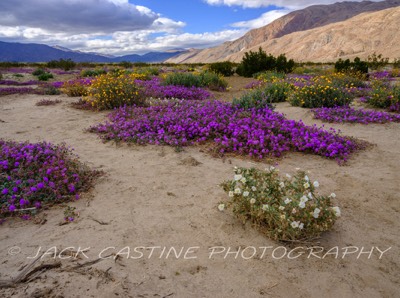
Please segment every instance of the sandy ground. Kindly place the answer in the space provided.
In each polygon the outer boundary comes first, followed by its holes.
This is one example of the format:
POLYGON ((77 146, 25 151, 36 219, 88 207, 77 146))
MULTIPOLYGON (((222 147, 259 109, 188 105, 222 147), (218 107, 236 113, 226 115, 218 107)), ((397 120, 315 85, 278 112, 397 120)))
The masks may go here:
MULTIPOLYGON (((255 163, 249 160, 232 158, 220 159, 214 158, 197 148, 187 148, 182 152, 175 152, 174 148, 157 146, 117 146, 111 143, 102 143, 95 134, 84 132, 89 126, 104 120, 105 114, 72 109, 67 103, 77 100, 63 96, 13 95, 0 98, 0 136, 7 139, 37 141, 65 142, 73 147, 82 160, 94 168, 104 170, 107 174, 97 182, 94 189, 80 200, 68 204, 77 208, 80 214, 76 222, 60 226, 63 216, 63 207, 47 210, 40 215, 48 219, 44 225, 12 218, 0 226, 0 280, 15 278, 39 251, 48 253, 35 266, 47 265, 28 281, 19 283, 13 288, 0 289, 0 297, 344 297, 398 297, 400 264, 399 250, 400 150, 400 124, 370 125, 329 125, 341 130, 345 134, 369 141, 376 145, 366 151, 355 154, 346 166, 340 166, 334 161, 317 156, 290 153, 272 162, 284 173, 293 173, 297 167, 310 171, 310 177, 320 182, 320 193, 337 193, 335 203, 341 207, 342 214, 331 232, 324 234, 313 250, 304 248, 305 244, 295 244, 289 247, 268 239, 248 225, 244 226, 229 211, 219 212, 216 204, 227 197, 218 184, 233 177, 233 166, 254 166, 265 168, 272 163, 255 163), (61 99, 63 103, 53 106, 37 107, 35 103, 42 98, 61 99), (75 254, 54 254, 55 250, 69 247, 75 254), (357 253, 344 255, 347 246, 349 252, 358 249, 357 253), (373 250, 371 254, 358 254, 362 247, 364 252, 373 250), (76 251, 89 249, 76 257, 76 251), (320 245, 326 250, 318 254, 320 245), (121 256, 105 258, 113 253, 121 256)), ((311 118, 309 110, 291 107, 284 103, 278 105, 277 110, 286 114, 288 118, 301 119, 307 124, 323 124, 311 118)))

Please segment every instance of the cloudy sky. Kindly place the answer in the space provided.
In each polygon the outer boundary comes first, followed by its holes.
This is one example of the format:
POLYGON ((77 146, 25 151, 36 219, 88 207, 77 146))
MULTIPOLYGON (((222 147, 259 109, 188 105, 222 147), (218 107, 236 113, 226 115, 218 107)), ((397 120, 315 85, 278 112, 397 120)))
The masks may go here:
POLYGON ((0 41, 17 42, 29 42, 63 46, 75 50, 115 55, 142 54, 151 51, 164 51, 172 49, 191 48, 203 48, 217 45, 223 42, 236 39, 251 29, 263 26, 291 11, 315 4, 330 4, 338 1, 322 0, 306 0, 300 1, 274 0, 94 0, 0 0, 0 41))

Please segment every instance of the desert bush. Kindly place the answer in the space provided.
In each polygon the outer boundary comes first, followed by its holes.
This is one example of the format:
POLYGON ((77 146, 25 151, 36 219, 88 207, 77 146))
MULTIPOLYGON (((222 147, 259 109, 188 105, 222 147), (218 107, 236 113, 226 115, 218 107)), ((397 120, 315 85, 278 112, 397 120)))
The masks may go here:
POLYGON ((81 77, 94 77, 98 76, 102 74, 104 74, 107 72, 103 69, 85 69, 87 70, 82 70, 80 74, 81 77))
POLYGON ((32 75, 37 76, 47 73, 46 72, 43 68, 38 68, 32 72, 32 75))
POLYGON ((386 66, 389 62, 389 58, 386 58, 381 55, 383 54, 376 54, 374 51, 374 53, 368 56, 368 66, 373 70, 381 69, 382 67, 386 66))
POLYGON ((209 68, 210 71, 223 76, 228 77, 233 75, 234 73, 234 63, 233 63, 229 61, 226 61, 222 62, 210 63, 209 68))
POLYGON ((62 92, 66 94, 68 95, 66 96, 73 97, 84 96, 88 95, 88 87, 92 84, 92 80, 87 78, 85 79, 80 79, 70 80, 65 82, 62 87, 62 92))
POLYGON ((116 73, 110 73, 98 76, 93 81, 88 91, 88 96, 84 99, 91 104, 93 108, 100 110, 111 109, 126 105, 135 105, 142 106, 145 102, 145 98, 142 94, 140 89, 134 81, 144 76, 136 74, 125 74, 124 72, 120 72, 120 74, 116 73))
POLYGON ((46 85, 44 86, 43 87, 43 91, 45 95, 57 95, 61 94, 61 91, 59 89, 52 85, 46 85))
POLYGON ((62 102, 61 100, 55 100, 43 99, 39 101, 34 105, 39 106, 44 106, 55 105, 62 102))
POLYGON ((340 59, 335 63, 335 71, 338 72, 344 73, 367 74, 368 72, 368 63, 364 61, 363 61, 358 57, 356 57, 352 63, 349 59, 344 60, 340 59))
POLYGON ((289 102, 294 106, 297 106, 307 108, 332 107, 349 105, 352 99, 352 96, 346 89, 334 87, 330 84, 313 83, 315 84, 305 85, 301 87, 295 86, 294 89, 289 98, 289 102))
POLYGON ((281 80, 285 79, 286 75, 286 74, 282 72, 268 71, 264 71, 266 72, 262 72, 254 74, 253 77, 254 77, 258 80, 265 82, 273 82, 277 80, 281 80))
POLYGON ((129 69, 133 67, 133 63, 128 61, 122 61, 118 63, 118 65, 126 69, 129 69))
POLYGON ((337 196, 333 193, 328 196, 321 196, 315 192, 319 185, 317 181, 311 182, 305 171, 299 171, 292 177, 288 174, 281 179, 276 168, 272 167, 264 171, 253 168, 235 168, 233 180, 226 181, 221 185, 229 197, 229 201, 218 206, 219 210, 224 210, 225 206, 232 209, 233 213, 244 223, 249 221, 262 232, 272 239, 281 241, 308 240, 317 237, 322 233, 331 229, 337 218, 341 215, 339 207, 333 207, 330 199, 337 196))
POLYGON ((238 99, 233 99, 233 104, 246 109, 253 108, 262 108, 267 107, 272 108, 272 103, 282 102, 286 101, 291 90, 290 85, 286 82, 282 80, 278 80, 273 83, 268 83, 260 87, 247 92, 238 99))
POLYGON ((241 62, 237 68, 236 72, 240 75, 246 77, 250 77, 257 73, 264 71, 274 71, 279 72, 290 73, 293 69, 295 65, 294 60, 287 60, 286 56, 283 54, 277 57, 272 56, 271 54, 267 55, 260 47, 258 52, 251 52, 253 51, 246 52, 241 62))
POLYGON ((47 63, 47 67, 50 68, 60 68, 66 71, 73 69, 75 66, 76 68, 76 63, 70 59, 64 60, 65 59, 60 59, 58 60, 52 60, 48 62, 47 63))
POLYGON ((398 69, 400 68, 400 56, 399 58, 395 58, 393 62, 393 68, 398 69))
POLYGON ((366 98, 367 99, 367 103, 375 107, 380 108, 388 108, 392 111, 396 111, 395 107, 400 104, 400 86, 396 86, 392 87, 389 81, 381 80, 373 80, 371 83, 371 87, 372 89, 370 93, 366 98))
POLYGON ((203 72, 199 74, 189 73, 175 72, 177 73, 171 73, 166 76, 163 82, 164 85, 170 85, 190 87, 207 87, 213 90, 225 90, 227 86, 227 82, 217 74, 210 72, 203 72))
POLYGON ((41 81, 49 81, 47 80, 53 78, 53 75, 50 73, 46 72, 45 73, 38 75, 38 80, 41 81))

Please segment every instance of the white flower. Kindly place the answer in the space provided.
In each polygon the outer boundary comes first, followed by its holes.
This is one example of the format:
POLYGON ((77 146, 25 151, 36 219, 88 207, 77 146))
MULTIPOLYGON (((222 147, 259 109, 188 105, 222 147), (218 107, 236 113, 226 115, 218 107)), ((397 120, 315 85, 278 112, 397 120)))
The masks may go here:
POLYGON ((294 169, 297 171, 299 171, 301 169, 297 167, 297 168, 294 169))
POLYGON ((286 219, 286 218, 285 214, 283 214, 279 217, 282 219, 286 219))
POLYGON ((302 230, 304 227, 304 223, 300 223, 299 225, 299 229, 302 230))
POLYGON ((292 228, 296 228, 299 227, 299 221, 293 221, 291 224, 292 228))
POLYGON ((286 173, 286 177, 289 179, 291 179, 291 175, 287 174, 286 173))
POLYGON ((247 182, 245 181, 247 181, 245 177, 244 177, 240 180, 243 184, 247 182))
POLYGON ((280 210, 282 211, 286 208, 284 206, 280 206, 279 209, 280 210))
POLYGON ((294 207, 292 210, 292 214, 298 213, 297 212, 297 211, 294 207))
POLYGON ((301 202, 300 201, 299 206, 301 209, 305 208, 305 202, 301 202))
POLYGON ((309 178, 306 174, 305 177, 304 177, 307 182, 309 182, 309 178))
POLYGON ((312 193, 310 192, 309 191, 308 195, 307 195, 309 199, 313 199, 312 193))
POLYGON ((243 193, 243 197, 245 197, 249 196, 249 192, 248 191, 244 191, 243 193))
POLYGON ((308 200, 308 198, 307 197, 303 195, 300 199, 301 204, 302 203, 306 203, 308 200))
POLYGON ((337 207, 332 207, 332 209, 335 213, 336 218, 337 217, 340 217, 341 216, 341 212, 339 207, 335 206, 337 207))
POLYGON ((275 167, 271 166, 270 166, 269 170, 271 171, 275 170, 275 167))
POLYGON ((219 204, 218 206, 218 210, 221 211, 223 211, 225 209, 225 205, 223 204, 219 204))
POLYGON ((253 185, 251 189, 253 190, 251 191, 256 191, 258 189, 254 186, 253 185))
POLYGON ((307 181, 306 183, 303 184, 305 185, 303 185, 306 189, 310 187, 310 185, 307 181))
POLYGON ((262 206, 262 210, 265 211, 267 211, 269 209, 269 205, 267 204, 263 204, 262 206))
POLYGON ((284 202, 286 203, 284 204, 290 204, 288 203, 292 202, 292 200, 288 198, 286 198, 284 202))
POLYGON ((229 195, 228 193, 229 197, 234 197, 234 192, 233 191, 229 191, 229 195))
POLYGON ((318 188, 319 186, 319 182, 318 181, 314 181, 314 183, 313 184, 315 188, 318 188))
POLYGON ((284 188, 285 186, 284 182, 280 182, 279 185, 280 188, 284 188))
POLYGON ((235 194, 241 194, 241 189, 240 188, 236 188, 234 191, 235 194))
POLYGON ((257 199, 252 198, 251 200, 250 198, 250 204, 255 204, 256 200, 257 199))
POLYGON ((336 198, 336 194, 335 193, 331 193, 329 197, 334 198, 336 198))
POLYGON ((318 218, 319 217, 319 213, 322 211, 318 208, 315 208, 313 213, 313 217, 316 218, 318 218))
POLYGON ((236 175, 234 175, 234 180, 236 181, 240 181, 238 180, 242 179, 242 175, 240 174, 236 175))

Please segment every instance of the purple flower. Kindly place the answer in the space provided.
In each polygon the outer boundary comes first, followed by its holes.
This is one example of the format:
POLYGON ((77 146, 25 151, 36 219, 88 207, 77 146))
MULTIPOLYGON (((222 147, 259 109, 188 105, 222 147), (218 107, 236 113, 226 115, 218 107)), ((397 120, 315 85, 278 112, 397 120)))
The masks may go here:
POLYGON ((4 195, 7 195, 9 192, 10 191, 6 188, 4 188, 1 193, 4 195))
POLYGON ((12 212, 14 212, 16 209, 15 205, 10 205, 9 207, 9 211, 12 212))

